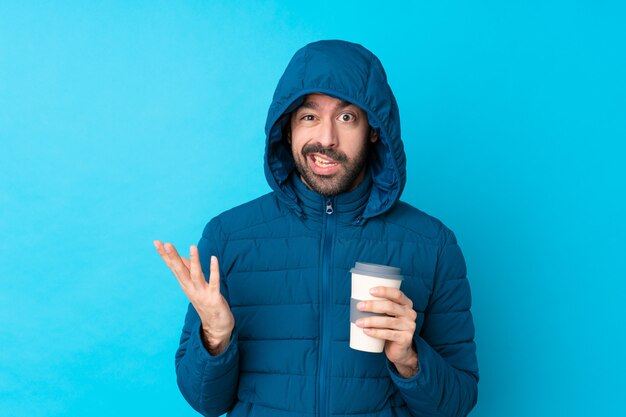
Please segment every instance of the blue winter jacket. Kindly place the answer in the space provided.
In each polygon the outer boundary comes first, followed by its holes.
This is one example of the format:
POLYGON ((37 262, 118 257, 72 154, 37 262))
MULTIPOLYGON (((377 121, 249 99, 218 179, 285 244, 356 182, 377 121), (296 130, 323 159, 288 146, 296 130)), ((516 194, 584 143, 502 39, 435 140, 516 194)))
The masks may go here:
POLYGON ((218 416, 227 412, 229 416, 339 416, 362 417, 404 416, 466 416, 476 403, 478 375, 470 294, 464 259, 453 233, 436 219, 399 200, 405 183, 405 160, 397 105, 379 60, 362 46, 340 41, 322 41, 307 45, 296 53, 279 82, 266 122, 265 174, 273 192, 216 216, 208 223, 198 244, 202 266, 208 278, 210 255, 219 257, 222 289, 235 317, 235 328, 228 348, 218 356, 211 356, 202 345, 200 319, 190 304, 175 361, 179 388, 190 405, 205 416, 218 416), (294 171, 294 162, 281 133, 290 113, 302 102, 304 94, 319 92, 351 102, 367 112, 369 123, 380 134, 365 180, 353 191, 327 199, 304 186, 294 171), (412 300, 418 316, 414 340, 419 362, 418 374, 408 379, 401 377, 383 353, 368 353, 349 349, 350 269, 357 261, 399 266, 405 278, 400 289, 412 300))

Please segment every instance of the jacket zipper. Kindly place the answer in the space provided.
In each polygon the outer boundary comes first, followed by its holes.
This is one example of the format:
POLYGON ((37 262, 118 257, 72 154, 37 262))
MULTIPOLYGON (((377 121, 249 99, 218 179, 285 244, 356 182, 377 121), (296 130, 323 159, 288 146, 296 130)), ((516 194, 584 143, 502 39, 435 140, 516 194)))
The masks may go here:
POLYGON ((320 339, 321 349, 319 366, 320 371, 319 385, 319 416, 328 416, 328 391, 329 387, 328 378, 330 371, 329 351, 330 349, 330 329, 326 332, 328 326, 330 314, 330 310, 332 306, 330 290, 330 286, 331 264, 330 259, 332 251, 333 234, 335 227, 335 216, 332 215, 334 211, 333 206, 333 199, 328 199, 325 204, 324 229, 323 237, 322 270, 322 297, 320 305, 320 319, 321 323, 320 339))

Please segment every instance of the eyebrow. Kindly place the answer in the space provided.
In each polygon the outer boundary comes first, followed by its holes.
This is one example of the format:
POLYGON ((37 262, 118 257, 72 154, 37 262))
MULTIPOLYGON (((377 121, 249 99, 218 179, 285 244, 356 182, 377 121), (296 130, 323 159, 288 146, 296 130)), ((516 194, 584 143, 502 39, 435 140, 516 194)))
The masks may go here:
MULTIPOLYGON (((319 110, 319 105, 313 101, 309 101, 307 100, 299 106, 298 110, 302 109, 303 108, 308 109, 319 110)), ((341 109, 353 105, 353 104, 347 101, 343 100, 341 100, 339 104, 335 108, 341 109)))

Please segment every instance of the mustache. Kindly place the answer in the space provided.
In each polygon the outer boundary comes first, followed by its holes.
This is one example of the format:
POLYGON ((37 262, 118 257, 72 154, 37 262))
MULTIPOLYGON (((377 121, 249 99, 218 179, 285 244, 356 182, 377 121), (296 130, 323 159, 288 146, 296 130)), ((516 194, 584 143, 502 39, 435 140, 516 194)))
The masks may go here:
POLYGON ((348 158, 344 153, 332 148, 327 148, 318 143, 314 144, 310 144, 306 145, 302 148, 301 153, 305 159, 310 153, 316 153, 327 156, 335 161, 340 162, 347 162, 348 158))

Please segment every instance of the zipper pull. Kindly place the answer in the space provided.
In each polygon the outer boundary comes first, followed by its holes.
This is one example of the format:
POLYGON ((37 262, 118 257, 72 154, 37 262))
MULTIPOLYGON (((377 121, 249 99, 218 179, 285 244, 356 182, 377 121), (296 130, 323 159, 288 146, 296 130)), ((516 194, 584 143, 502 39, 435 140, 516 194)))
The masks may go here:
POLYGON ((332 201, 330 200, 328 200, 326 204, 326 214, 331 215, 329 214, 333 214, 334 210, 333 211, 332 201))

